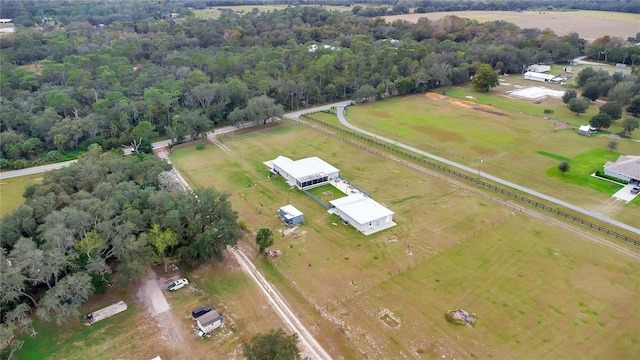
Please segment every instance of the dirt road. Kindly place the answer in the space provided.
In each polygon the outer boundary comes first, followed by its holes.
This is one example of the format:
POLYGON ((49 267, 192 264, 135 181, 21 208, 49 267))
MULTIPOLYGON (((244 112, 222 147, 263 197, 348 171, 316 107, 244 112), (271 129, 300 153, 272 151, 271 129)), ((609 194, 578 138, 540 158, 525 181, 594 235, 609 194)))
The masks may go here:
MULTIPOLYGON (((295 313, 291 309, 286 302, 273 286, 268 282, 242 250, 238 248, 228 247, 229 252, 234 256, 242 268, 256 284, 274 309, 291 331, 297 333, 302 347, 301 351, 303 356, 312 359, 332 359, 302 323, 295 313)), ((154 149, 155 153, 160 157, 168 160, 169 152, 162 149, 154 149)), ((182 184, 188 189, 191 188, 174 167, 174 171, 182 184)), ((208 139, 219 146, 223 145, 216 141, 215 136, 209 136, 208 139)))
POLYGON ((329 355, 315 339, 311 333, 306 328, 277 291, 263 276, 255 267, 251 261, 242 250, 229 247, 227 248, 234 256, 244 271, 253 279, 265 296, 271 305, 282 319, 289 327, 290 329, 298 334, 300 342, 303 346, 302 352, 303 357, 308 357, 312 359, 332 359, 329 355))
POLYGON ((169 348, 177 349, 181 349, 180 352, 187 358, 191 358, 189 347, 184 347, 185 337, 180 326, 175 325, 179 323, 170 310, 170 306, 167 301, 163 293, 159 284, 160 279, 158 279, 156 274, 150 267, 147 271, 147 276, 141 281, 142 285, 138 291, 138 298, 144 306, 146 311, 155 321, 160 330, 162 338, 169 348))

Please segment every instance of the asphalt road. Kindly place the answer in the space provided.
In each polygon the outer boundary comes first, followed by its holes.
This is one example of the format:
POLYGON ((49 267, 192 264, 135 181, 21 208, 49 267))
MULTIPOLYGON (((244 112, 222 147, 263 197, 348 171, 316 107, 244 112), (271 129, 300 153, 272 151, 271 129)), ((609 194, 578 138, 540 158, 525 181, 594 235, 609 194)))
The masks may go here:
MULTIPOLYGON (((78 160, 72 160, 70 161, 47 165, 32 167, 24 169, 0 172, 0 180, 5 179, 22 176, 40 173, 65 167, 77 161, 78 160)), ((289 118, 296 118, 302 115, 330 109, 334 107, 351 105, 352 101, 343 101, 345 102, 334 103, 284 114, 284 117, 289 118)), ((248 122, 239 128, 232 126, 226 126, 212 130, 214 134, 223 134, 235 131, 244 128, 255 126, 255 122, 248 122)), ((152 143, 152 149, 168 147, 172 140, 168 139, 152 143)), ((130 147, 123 148, 124 154, 130 154, 132 150, 131 146, 130 147)), ((187 137, 188 141, 191 137, 187 137)))
POLYGON ((338 118, 342 125, 350 129, 369 136, 381 141, 389 143, 409 151, 419 154, 448 165, 468 172, 474 175, 478 174, 480 176, 509 187, 551 202, 564 207, 600 220, 623 229, 627 230, 640 235, 640 229, 634 227, 610 218, 602 214, 585 209, 539 192, 480 171, 476 169, 457 163, 396 141, 365 130, 359 128, 349 123, 344 116, 344 106, 336 106, 338 118))
POLYGON ((40 173, 62 168, 70 165, 73 163, 77 162, 77 160, 73 160, 64 162, 40 166, 17 170, 8 171, 0 172, 0 180, 5 179, 22 176, 40 173))

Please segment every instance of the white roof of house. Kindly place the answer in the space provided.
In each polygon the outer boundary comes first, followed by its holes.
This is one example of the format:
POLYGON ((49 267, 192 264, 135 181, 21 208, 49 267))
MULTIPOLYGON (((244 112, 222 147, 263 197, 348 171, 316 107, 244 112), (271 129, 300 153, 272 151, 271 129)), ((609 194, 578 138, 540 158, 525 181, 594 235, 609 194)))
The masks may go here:
POLYGON ((290 217, 295 217, 303 215, 303 213, 293 206, 289 204, 280 208, 280 210, 281 210, 290 215, 292 216, 290 217))
POLYGON ((584 131, 589 132, 591 130, 591 126, 589 125, 583 125, 579 127, 579 131, 584 131))
POLYGON ((334 206, 341 211, 359 223, 362 224, 394 214, 394 212, 388 209, 379 203, 372 199, 363 195, 362 193, 358 193, 330 201, 330 204, 334 206))
POLYGON ((611 171, 628 176, 634 179, 640 179, 640 156, 628 156, 622 155, 615 162, 607 161, 604 166, 605 170, 611 171))
POLYGON ((532 77, 546 79, 550 80, 556 78, 556 76, 554 75, 541 73, 529 71, 528 71, 523 75, 526 77, 532 77))
POLYGON ((287 157, 283 156, 278 156, 276 159, 271 161, 272 164, 280 168, 290 175, 297 179, 304 178, 302 177, 313 175, 320 173, 329 174, 339 172, 339 170, 321 159, 317 157, 310 157, 294 161, 287 157))

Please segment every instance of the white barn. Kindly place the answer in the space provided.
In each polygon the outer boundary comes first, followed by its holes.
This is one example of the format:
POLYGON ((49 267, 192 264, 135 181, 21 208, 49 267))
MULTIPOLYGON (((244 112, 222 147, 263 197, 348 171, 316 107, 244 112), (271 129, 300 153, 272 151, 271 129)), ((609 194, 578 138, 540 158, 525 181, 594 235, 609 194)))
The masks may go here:
POLYGON ((331 207, 327 212, 338 215, 341 219, 354 227, 365 235, 369 235, 382 230, 395 226, 396 224, 392 219, 395 213, 372 199, 360 193, 355 194, 330 201, 331 207))
POLYGON ((542 73, 546 72, 551 70, 551 66, 547 65, 536 64, 534 65, 529 66, 527 70, 531 72, 542 73))
POLYGON ((529 71, 526 71, 524 75, 524 79, 526 80, 530 80, 542 82, 559 82, 560 80, 555 78, 558 76, 547 74, 529 71))
POLYGON ((321 159, 317 157, 311 157, 298 160, 295 161, 285 156, 279 156, 275 159, 270 161, 264 162, 273 172, 282 176, 291 186, 295 186, 303 190, 322 185, 326 183, 330 180, 336 180, 339 176, 339 170, 321 159))
POLYGON ((615 177, 619 179, 631 182, 636 183, 640 182, 640 156, 629 156, 621 155, 615 162, 607 161, 604 166, 604 174, 615 177))

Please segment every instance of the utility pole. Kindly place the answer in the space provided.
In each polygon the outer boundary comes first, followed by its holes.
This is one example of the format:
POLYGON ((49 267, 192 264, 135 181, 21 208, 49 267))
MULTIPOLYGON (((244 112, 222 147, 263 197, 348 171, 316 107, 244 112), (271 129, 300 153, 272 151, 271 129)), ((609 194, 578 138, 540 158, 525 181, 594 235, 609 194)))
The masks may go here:
POLYGON ((481 156, 478 167, 478 171, 477 175, 478 183, 480 180, 480 169, 483 162, 483 158, 481 156))

